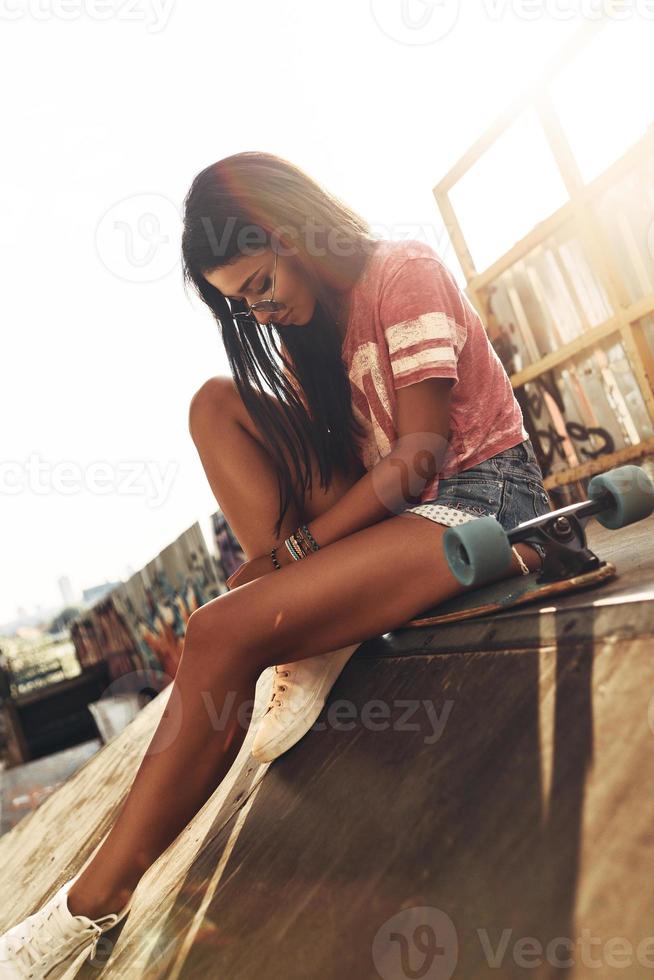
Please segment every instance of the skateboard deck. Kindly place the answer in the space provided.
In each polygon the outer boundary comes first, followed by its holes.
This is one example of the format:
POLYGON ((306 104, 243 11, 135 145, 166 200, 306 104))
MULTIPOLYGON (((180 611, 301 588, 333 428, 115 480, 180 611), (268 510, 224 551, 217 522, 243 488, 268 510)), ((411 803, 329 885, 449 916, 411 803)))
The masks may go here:
POLYGON ((402 628, 431 626, 483 616, 575 591, 596 587, 616 576, 616 568, 611 562, 606 562, 596 569, 553 582, 538 584, 536 571, 526 575, 514 576, 469 590, 426 611, 418 617, 409 620, 402 628))

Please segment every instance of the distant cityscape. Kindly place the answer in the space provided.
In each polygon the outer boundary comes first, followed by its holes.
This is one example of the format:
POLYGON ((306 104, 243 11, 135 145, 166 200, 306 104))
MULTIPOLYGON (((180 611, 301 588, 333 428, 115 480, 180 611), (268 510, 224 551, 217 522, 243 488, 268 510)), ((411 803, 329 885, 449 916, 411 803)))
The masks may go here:
POLYGON ((0 624, 0 635, 11 636, 23 628, 37 628, 48 623, 64 609, 77 606, 84 608, 92 606, 106 594, 119 585, 121 581, 106 581, 82 590, 81 595, 75 591, 68 576, 62 576, 57 580, 62 599, 59 604, 48 606, 37 604, 34 610, 30 612, 23 607, 18 606, 14 620, 0 624))

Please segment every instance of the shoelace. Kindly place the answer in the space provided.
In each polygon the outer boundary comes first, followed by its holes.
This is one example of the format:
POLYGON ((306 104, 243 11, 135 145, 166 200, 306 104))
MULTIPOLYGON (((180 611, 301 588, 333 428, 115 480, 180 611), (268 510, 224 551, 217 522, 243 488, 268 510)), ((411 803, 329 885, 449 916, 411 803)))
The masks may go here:
POLYGON ((280 677, 289 677, 291 673, 287 670, 279 671, 277 665, 275 665, 273 679, 273 690, 271 698, 269 702, 267 710, 269 710, 276 704, 280 707, 282 707, 282 700, 278 697, 278 693, 285 692, 286 688, 285 684, 280 684, 277 679, 280 677))
MULTIPOLYGON (((10 952, 15 955, 20 956, 20 965, 26 977, 33 977, 32 969, 43 957, 54 952, 53 936, 40 932, 50 919, 53 913, 49 912, 47 916, 34 920, 27 919, 20 934, 9 937, 7 945, 10 952)), ((64 946, 69 942, 76 940, 76 948, 80 948, 91 940, 93 934, 91 958, 95 956, 98 942, 103 930, 94 923, 86 928, 84 932, 72 931, 68 933, 64 932, 64 946)), ((61 949, 65 956, 77 949, 61 949)))

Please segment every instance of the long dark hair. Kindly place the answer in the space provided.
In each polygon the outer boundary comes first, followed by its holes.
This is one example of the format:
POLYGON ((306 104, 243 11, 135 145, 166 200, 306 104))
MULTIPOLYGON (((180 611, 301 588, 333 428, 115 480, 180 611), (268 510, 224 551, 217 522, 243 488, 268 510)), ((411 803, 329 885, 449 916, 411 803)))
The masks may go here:
POLYGON ((377 243, 367 222, 296 166, 272 154, 251 151, 235 154, 207 167, 195 177, 184 200, 182 259, 184 285, 191 285, 210 310, 219 325, 234 380, 246 408, 263 437, 273 459, 279 483, 279 516, 273 532, 276 540, 291 499, 302 512, 305 492, 311 491, 312 480, 308 445, 313 449, 319 465, 321 488, 330 487, 334 467, 347 472, 358 455, 356 441, 365 431, 353 415, 349 380, 341 356, 341 338, 335 322, 340 299, 355 283, 377 243), (232 315, 242 307, 229 300, 204 278, 204 274, 227 265, 242 255, 268 247, 281 251, 289 246, 317 298, 314 313, 308 325, 276 327, 232 315), (265 398, 264 381, 276 399, 265 398), (281 447, 289 452, 293 474, 281 447))

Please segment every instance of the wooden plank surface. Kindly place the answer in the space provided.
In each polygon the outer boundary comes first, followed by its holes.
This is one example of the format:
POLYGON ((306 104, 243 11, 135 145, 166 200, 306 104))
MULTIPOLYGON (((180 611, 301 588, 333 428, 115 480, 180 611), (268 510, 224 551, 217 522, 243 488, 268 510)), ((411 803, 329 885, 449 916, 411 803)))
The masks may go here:
POLYGON ((408 622, 407 627, 422 627, 460 621, 501 612, 527 604, 538 602, 540 606, 549 605, 563 595, 600 586, 615 576, 616 570, 612 563, 606 562, 598 568, 551 582, 539 583, 535 572, 525 576, 512 576, 510 580, 501 580, 469 591, 431 608, 408 622))

